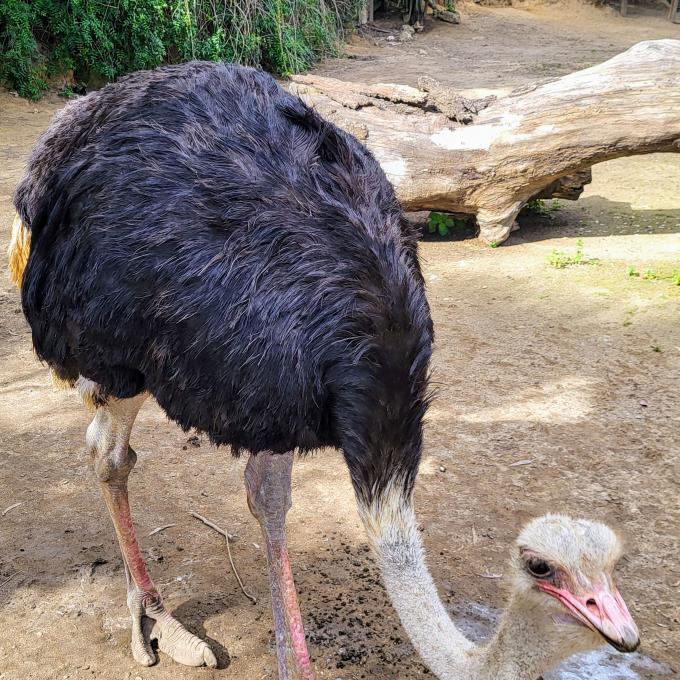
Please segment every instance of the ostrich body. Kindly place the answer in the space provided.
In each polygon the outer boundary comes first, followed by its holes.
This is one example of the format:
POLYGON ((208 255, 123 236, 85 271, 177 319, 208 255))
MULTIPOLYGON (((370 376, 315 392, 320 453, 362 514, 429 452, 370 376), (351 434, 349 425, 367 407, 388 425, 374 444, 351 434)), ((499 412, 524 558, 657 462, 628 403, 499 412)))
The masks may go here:
MULTIPOLYGON (((127 479, 137 457, 128 443, 135 418, 149 393, 180 427, 204 431, 214 443, 250 453, 245 476, 248 504, 263 530, 270 579, 280 678, 313 679, 284 533, 294 450, 307 451, 327 446, 341 448, 348 466, 361 517, 393 602, 408 633, 427 664, 442 679, 466 678, 461 661, 479 664, 470 643, 452 626, 425 564, 412 504, 412 491, 420 459, 432 326, 417 258, 415 236, 405 227, 395 194, 375 159, 352 137, 330 125, 260 71, 221 64, 194 62, 136 74, 64 107, 37 144, 15 196, 17 213, 10 250, 10 269, 22 292, 22 303, 38 356, 49 364, 56 382, 76 388, 96 413, 85 437, 120 546, 126 571, 134 659, 148 666, 157 660, 150 640, 179 663, 215 666, 213 651, 169 614, 147 570, 137 542, 128 501, 127 479)), ((606 635, 630 647, 619 621, 606 635)), ((544 590, 533 594, 554 604, 559 595, 544 590)), ((602 585, 617 598, 613 583, 602 585)), ((604 622, 593 626, 605 634, 604 622)))

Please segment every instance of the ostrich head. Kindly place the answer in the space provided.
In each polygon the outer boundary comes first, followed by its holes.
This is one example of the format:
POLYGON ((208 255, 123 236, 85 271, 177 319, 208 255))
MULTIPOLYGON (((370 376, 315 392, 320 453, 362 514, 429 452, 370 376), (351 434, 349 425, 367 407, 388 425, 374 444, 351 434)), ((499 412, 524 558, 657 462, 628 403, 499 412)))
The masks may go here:
POLYGON ((525 608, 541 611, 552 634, 563 646, 578 651, 594 648, 606 641, 618 650, 628 652, 633 651, 639 646, 639 635, 637 627, 613 580, 613 571, 622 553, 622 542, 611 529, 602 523, 585 520, 575 520, 563 515, 551 514, 533 520, 524 527, 517 540, 517 549, 513 557, 515 593, 524 603, 525 608))

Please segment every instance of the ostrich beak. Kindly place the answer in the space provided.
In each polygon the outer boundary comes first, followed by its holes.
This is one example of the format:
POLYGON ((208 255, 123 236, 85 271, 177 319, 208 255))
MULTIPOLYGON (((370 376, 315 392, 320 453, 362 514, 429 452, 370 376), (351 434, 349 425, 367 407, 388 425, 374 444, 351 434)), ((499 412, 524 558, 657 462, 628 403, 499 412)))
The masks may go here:
POLYGON ((568 611, 571 616, 580 624, 598 633, 610 644, 620 652, 632 652, 636 650, 640 642, 638 629, 622 597, 615 586, 601 585, 594 587, 592 591, 583 595, 576 595, 565 588, 559 588, 547 582, 538 582, 538 588, 556 598, 568 611))

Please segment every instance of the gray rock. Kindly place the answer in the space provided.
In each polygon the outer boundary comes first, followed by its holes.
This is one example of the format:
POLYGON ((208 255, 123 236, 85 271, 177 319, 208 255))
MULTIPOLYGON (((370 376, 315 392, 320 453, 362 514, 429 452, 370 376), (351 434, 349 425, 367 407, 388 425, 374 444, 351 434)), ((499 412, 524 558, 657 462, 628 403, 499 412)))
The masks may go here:
POLYGON ((449 10, 445 10, 437 12, 437 18, 443 21, 454 24, 460 24, 460 16, 458 12, 449 10))

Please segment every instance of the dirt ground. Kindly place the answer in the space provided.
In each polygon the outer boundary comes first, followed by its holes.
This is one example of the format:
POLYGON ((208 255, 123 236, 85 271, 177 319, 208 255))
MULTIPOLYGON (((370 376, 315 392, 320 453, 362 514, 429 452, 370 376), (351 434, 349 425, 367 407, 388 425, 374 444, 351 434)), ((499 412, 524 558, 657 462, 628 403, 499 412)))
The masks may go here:
MULTIPOLYGON (((502 248, 492 249, 473 241, 423 242, 421 248, 437 334, 433 379, 439 391, 427 423, 425 457, 417 487, 417 506, 433 575, 452 613, 483 635, 503 605, 508 578, 488 579, 479 574, 506 574, 508 550, 523 521, 550 510, 604 519, 627 536, 628 553, 620 568, 619 584, 641 627, 644 657, 601 656, 579 661, 551 678, 654 678, 680 671, 680 488, 680 325, 680 288, 667 279, 628 275, 628 269, 665 276, 680 268, 680 156, 650 156, 611 162, 594 168, 594 180, 578 203, 561 202, 549 215, 523 215, 522 228, 502 248), (554 248, 572 254, 580 237, 586 256, 600 263, 564 269, 550 268, 545 261, 554 248)), ((131 478, 132 501, 144 550, 168 605, 189 628, 211 641, 221 666, 216 670, 183 668, 163 657, 153 669, 137 667, 131 657, 122 565, 110 523, 84 454, 83 436, 89 417, 75 395, 52 390, 46 369, 35 361, 17 293, 8 282, 3 259, 0 286, 0 672, 1 680, 87 679, 275 678, 275 662, 266 573, 258 527, 247 510, 242 481, 244 462, 180 432, 152 402, 144 406, 131 441, 140 458, 131 478), (257 604, 246 601, 230 571, 223 539, 188 514, 196 510, 236 534, 233 556, 257 604), (149 537, 154 527, 175 525, 149 537)), ((294 505, 288 519, 290 545, 311 651, 320 679, 417 678, 428 675, 413 651, 381 587, 356 514, 347 473, 338 453, 328 451, 298 462, 294 472, 294 505)), ((342 78, 415 83, 418 75, 429 74, 461 89, 505 87, 554 76, 598 62, 642 39, 680 36, 680 30, 656 12, 633 9, 626 20, 608 11, 569 5, 564 8, 492 9, 464 6, 462 26, 429 23, 426 32, 404 46, 355 38, 350 59, 328 61, 318 71, 342 78)), ((0 224, 12 222, 11 196, 29 149, 62 101, 55 98, 30 103, 0 93, 0 224)), ((9 235, 0 231, 3 252, 9 235)))

